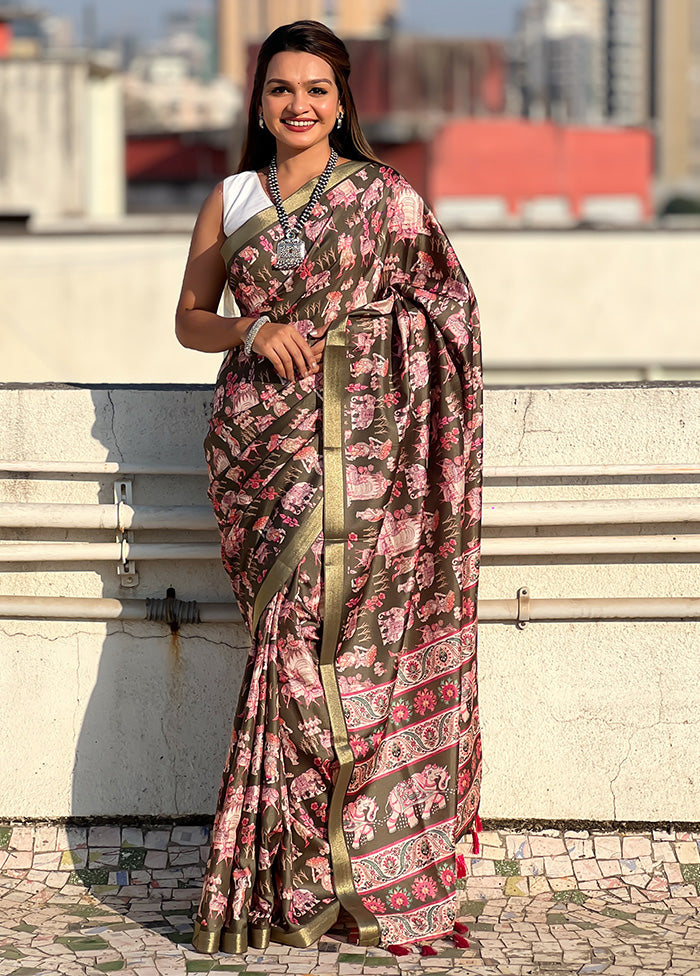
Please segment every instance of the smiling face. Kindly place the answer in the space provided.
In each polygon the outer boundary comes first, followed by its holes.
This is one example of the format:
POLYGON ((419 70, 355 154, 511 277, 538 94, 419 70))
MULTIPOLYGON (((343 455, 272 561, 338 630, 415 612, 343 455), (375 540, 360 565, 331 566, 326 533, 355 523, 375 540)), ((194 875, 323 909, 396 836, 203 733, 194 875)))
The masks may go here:
POLYGON ((277 141, 279 151, 283 146, 287 153, 295 154, 317 146, 328 145, 328 140, 341 110, 339 95, 332 68, 326 61, 310 53, 293 51, 285 51, 274 55, 269 64, 263 89, 261 109, 266 125, 277 141))

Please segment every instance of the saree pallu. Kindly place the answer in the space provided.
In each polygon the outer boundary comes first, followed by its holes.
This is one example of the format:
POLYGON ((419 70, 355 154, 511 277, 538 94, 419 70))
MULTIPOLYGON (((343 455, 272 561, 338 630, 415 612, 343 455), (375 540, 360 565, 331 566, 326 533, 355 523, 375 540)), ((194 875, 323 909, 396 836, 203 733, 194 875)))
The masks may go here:
MULTIPOLYGON (((308 253, 299 269, 276 270, 275 247, 282 234, 273 206, 253 217, 222 246, 230 288, 243 315, 267 314, 276 322, 291 322, 309 341, 326 336, 320 373, 286 383, 265 359, 236 348, 228 353, 220 370, 206 448, 211 497, 220 528, 223 560, 252 640, 221 785, 193 945, 201 951, 239 952, 277 942, 304 947, 338 923, 360 944, 390 946, 428 941, 453 932, 456 898, 455 844, 476 824, 482 775, 477 693, 476 641, 482 453, 479 319, 474 294, 447 238, 419 196, 394 170, 374 163, 349 162, 339 166, 304 228, 308 253)), ((314 187, 311 182, 284 203, 290 214, 303 209, 314 187)))

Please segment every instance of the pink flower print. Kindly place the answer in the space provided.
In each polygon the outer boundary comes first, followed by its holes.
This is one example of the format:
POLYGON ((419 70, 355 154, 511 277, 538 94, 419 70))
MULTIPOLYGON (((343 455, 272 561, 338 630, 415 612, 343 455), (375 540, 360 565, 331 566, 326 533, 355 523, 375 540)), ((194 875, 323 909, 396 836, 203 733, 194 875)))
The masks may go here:
POLYGON ((398 724, 409 719, 409 710, 406 704, 401 703, 394 706, 392 710, 392 719, 395 724, 398 724))
POLYGON ((454 886, 456 878, 453 869, 446 867, 442 869, 440 876, 442 884, 448 889, 450 889, 454 886))
POLYGON ((457 685, 453 682, 447 682, 440 687, 440 693, 443 701, 447 702, 456 700, 458 692, 457 685))
POLYGON ((414 699, 414 708, 421 716, 425 715, 427 711, 433 711, 437 703, 437 699, 433 691, 429 689, 425 689, 418 692, 414 699))
POLYGON ((411 889, 413 894, 416 899, 424 902, 436 895, 437 891, 437 886, 434 880, 426 876, 422 876, 413 882, 411 889))
POLYGON ((368 751, 368 747, 366 741, 357 735, 353 735, 350 740, 350 746, 355 757, 362 757, 366 755, 368 751))
POLYGON ((445 449, 449 449, 449 447, 459 442, 459 434, 453 427, 443 433, 440 438, 440 444, 445 449))
POLYGON ((255 822, 247 822, 247 821, 241 825, 240 836, 240 842, 243 847, 248 846, 253 843, 255 838, 256 826, 255 822))
POLYGON ((406 891, 400 890, 396 890, 389 893, 389 900, 391 907, 397 910, 401 910, 407 908, 409 901, 406 891))
POLYGON ((376 915, 386 913, 386 907, 380 899, 374 896, 363 898, 364 906, 372 913, 376 915))

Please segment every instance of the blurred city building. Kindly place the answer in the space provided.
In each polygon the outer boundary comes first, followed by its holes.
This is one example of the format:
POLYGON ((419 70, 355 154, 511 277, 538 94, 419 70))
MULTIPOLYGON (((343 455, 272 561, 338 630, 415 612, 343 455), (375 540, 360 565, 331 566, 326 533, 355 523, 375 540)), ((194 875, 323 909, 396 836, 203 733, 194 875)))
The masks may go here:
POLYGON ((240 87, 244 87, 247 77, 249 44, 259 44, 273 29, 303 18, 325 22, 343 38, 368 37, 384 34, 398 13, 401 0, 333 0, 329 3, 325 0, 258 0, 254 4, 247 0, 216 0, 217 9, 218 71, 240 87))
POLYGON ((605 25, 604 0, 530 0, 519 12, 513 63, 514 75, 522 100, 522 111, 525 116, 537 119, 550 118, 560 122, 579 123, 600 123, 603 117, 605 93, 603 68, 605 25))
POLYGON ((213 6, 168 15, 164 37, 131 58, 123 77, 126 132, 127 209, 132 212, 192 211, 197 209, 213 184, 227 174, 229 143, 243 107, 241 87, 230 78, 217 74, 218 44, 215 35, 215 14, 213 6))
POLYGON ((39 11, 17 4, 0 4, 0 58, 17 57, 38 58, 44 50, 44 37, 41 26, 42 16, 39 11))
POLYGON ((700 211, 700 0, 655 0, 655 26, 658 33, 657 54, 658 64, 656 86, 656 101, 658 125, 658 177, 661 191, 666 198, 681 195, 690 195, 700 211))
POLYGON ((219 77, 206 81, 190 73, 186 59, 176 54, 140 55, 133 59, 123 79, 127 133, 164 132, 195 130, 226 129, 232 125, 241 107, 241 92, 228 79, 219 77))
POLYGON ((661 206, 675 195, 686 194, 697 199, 700 208, 700 0, 529 0, 521 9, 512 48, 511 80, 520 102, 520 114, 532 119, 549 119, 583 124, 607 122, 617 125, 649 127, 655 134, 656 155, 655 166, 657 200, 661 206))
POLYGON ((649 125, 656 116, 654 91, 657 55, 656 50, 657 29, 656 18, 656 3, 652 0, 605 0, 605 37, 606 47, 605 74, 605 115, 617 124, 634 125, 649 125))
POLYGON ((53 61, 43 56, 46 42, 42 14, 17 6, 0 6, 0 93, 2 166, 0 170, 0 219, 5 227, 24 224, 30 217, 40 221, 62 217, 113 219, 124 213, 124 181, 122 99, 119 77, 112 68, 86 56, 53 61))

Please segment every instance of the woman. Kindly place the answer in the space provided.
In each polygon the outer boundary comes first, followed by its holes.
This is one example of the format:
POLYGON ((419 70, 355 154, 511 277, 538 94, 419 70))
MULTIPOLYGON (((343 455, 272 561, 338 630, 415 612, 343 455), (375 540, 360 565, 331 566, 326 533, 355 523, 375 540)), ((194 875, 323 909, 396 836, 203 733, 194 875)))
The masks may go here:
POLYGON ((349 62, 344 44, 322 23, 302 21, 278 29, 262 44, 253 86, 245 145, 238 173, 222 182, 205 201, 195 227, 177 314, 177 336, 188 348, 227 353, 219 374, 206 450, 212 500, 221 530, 222 556, 252 641, 222 782, 193 944, 199 951, 243 952, 269 943, 306 946, 337 925, 355 941, 400 951, 455 932, 455 842, 477 828, 481 762, 476 686, 476 593, 479 545, 481 423, 478 313, 471 288, 445 235, 414 190, 394 171, 376 159, 361 132, 348 82, 349 62), (221 317, 216 312, 224 288, 234 295, 241 317, 221 317))

